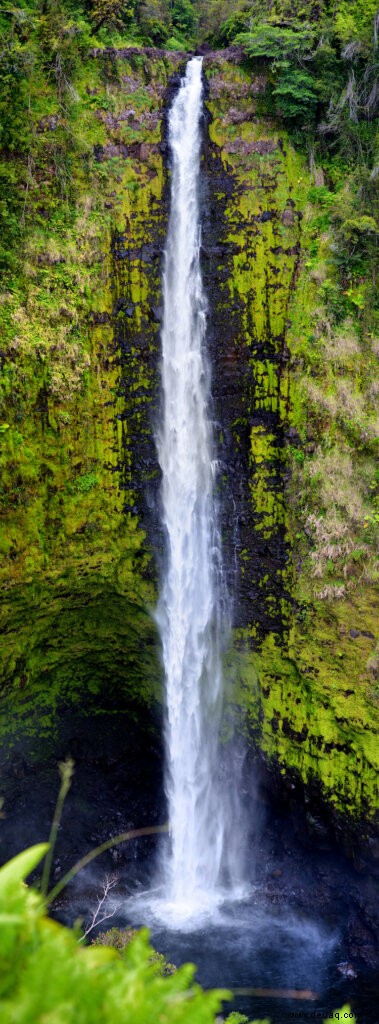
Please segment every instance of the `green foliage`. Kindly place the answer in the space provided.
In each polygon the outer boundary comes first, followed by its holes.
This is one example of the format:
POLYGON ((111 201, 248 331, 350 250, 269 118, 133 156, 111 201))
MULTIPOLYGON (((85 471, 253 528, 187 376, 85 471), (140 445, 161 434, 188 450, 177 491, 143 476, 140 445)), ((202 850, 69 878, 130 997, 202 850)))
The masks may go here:
POLYGON ((28 100, 31 83, 31 78, 35 61, 35 55, 32 49, 21 44, 9 35, 5 40, 0 55, 0 113, 1 117, 0 138, 0 145, 10 150, 23 149, 30 145, 32 137, 32 131, 30 119, 28 115, 28 100))
POLYGON ((308 64, 314 39, 313 34, 309 27, 301 28, 296 25, 290 28, 278 26, 270 23, 257 25, 248 33, 243 33, 237 36, 235 41, 243 46, 249 60, 255 63, 262 60, 270 66, 272 79, 272 93, 275 99, 278 114, 284 118, 288 124, 298 128, 312 124, 315 119, 317 100, 317 91, 315 78, 308 69, 308 64))
POLYGON ((221 26, 218 37, 218 42, 223 45, 229 45, 236 37, 236 36, 246 32, 248 28, 251 15, 249 5, 244 5, 242 9, 238 9, 231 14, 223 23, 221 26))
POLYGON ((56 1024, 124 1024, 144 1024, 151 1020, 165 1021, 169 1024, 213 1024, 215 1014, 229 993, 221 991, 204 992, 193 980, 194 970, 193 965, 186 965, 169 975, 162 975, 160 961, 154 961, 154 952, 149 944, 147 931, 138 932, 121 957, 115 948, 94 946, 83 948, 78 945, 77 934, 44 917, 42 900, 35 892, 24 885, 23 881, 47 851, 44 843, 21 854, 0 870, 0 1011, 3 1024, 35 1024, 52 1019, 56 1024))
MULTIPOLYGON (((374 36, 375 4, 354 4, 353 8, 343 0, 333 5, 333 12, 324 4, 316 22, 308 4, 308 22, 298 22, 299 7, 278 2, 270 7, 269 17, 263 11, 247 33, 237 34, 235 41, 242 45, 255 72, 263 64, 268 74, 268 93, 299 147, 307 144, 337 182, 339 191, 349 181, 348 194, 340 202, 329 183, 315 186, 308 198, 323 210, 314 223, 319 235, 333 227, 334 239, 329 258, 329 269, 334 266, 321 283, 323 298, 335 320, 340 321, 350 311, 371 311, 372 323, 378 324, 378 297, 376 285, 378 272, 379 193, 379 141, 373 125, 379 109, 379 93, 377 87, 379 68, 374 36)), ((229 41, 232 20, 225 30, 229 41)))
POLYGON ((309 190, 307 198, 310 203, 318 203, 323 209, 328 210, 335 204, 336 198, 335 194, 328 189, 326 185, 312 186, 309 190))
POLYGON ((276 98, 278 111, 286 121, 303 125, 313 124, 315 119, 317 98, 314 78, 300 67, 295 66, 288 61, 281 61, 276 85, 273 90, 273 94, 276 98))
POLYGON ((88 473, 78 477, 75 483, 75 490, 80 493, 86 493, 90 491, 99 484, 99 480, 98 476, 94 473, 88 473))
POLYGON ((336 34, 341 43, 345 45, 355 38, 363 41, 372 43, 374 19, 377 14, 378 10, 377 0, 354 0, 353 4, 348 0, 339 0, 335 6, 335 22, 334 20, 336 34))
POLYGON ((313 37, 309 29, 302 29, 284 28, 268 23, 264 24, 257 24, 250 32, 241 34, 236 37, 235 42, 243 46, 250 60, 263 59, 267 61, 282 61, 287 57, 305 53, 310 50, 313 37))
MULTIPOLYGON (((130 944, 135 938, 137 934, 136 930, 131 928, 127 929, 120 929, 113 927, 105 932, 99 933, 91 944, 110 947, 116 949, 121 956, 125 957, 128 948, 130 944)), ((152 954, 149 961, 156 966, 159 973, 164 976, 173 974, 177 969, 172 963, 168 962, 164 955, 153 949, 152 954)))
MULTIPOLYGON (((236 1011, 233 1011, 226 1019, 224 1024, 249 1024, 249 1021, 247 1016, 236 1011)), ((261 1024, 269 1024, 269 1021, 262 1021, 261 1024)), ((253 1024, 251 1021, 250 1024, 253 1024)))
MULTIPOLYGON (((3 1024, 42 1024, 48 1020, 57 1024, 143 1024, 156 1019, 167 1024, 214 1024, 215 1015, 229 994, 226 990, 204 991, 193 981, 194 967, 188 963, 176 970, 162 962, 162 958, 149 944, 147 931, 135 932, 113 929, 87 948, 80 947, 76 933, 45 917, 42 898, 23 883, 49 849, 47 844, 39 844, 18 855, 0 870, 0 1011, 3 1024)), ((233 1012, 227 1020, 231 1024, 249 1024, 247 1017, 233 1012)))
POLYGON ((192 37, 194 32, 196 23, 195 12, 192 0, 173 0, 172 11, 172 18, 174 29, 185 38, 192 37))
POLYGON ((102 26, 106 26, 111 29, 121 30, 132 25, 135 17, 137 0, 130 0, 126 4, 124 0, 94 0, 90 12, 90 20, 96 31, 102 26))
POLYGON ((165 43, 165 48, 169 51, 174 51, 185 52, 189 49, 189 45, 183 38, 179 38, 175 36, 171 36, 165 43))
POLYGON ((171 22, 170 13, 164 0, 141 0, 138 6, 137 16, 140 29, 143 36, 148 43, 158 46, 164 45, 169 37, 171 26, 171 22))

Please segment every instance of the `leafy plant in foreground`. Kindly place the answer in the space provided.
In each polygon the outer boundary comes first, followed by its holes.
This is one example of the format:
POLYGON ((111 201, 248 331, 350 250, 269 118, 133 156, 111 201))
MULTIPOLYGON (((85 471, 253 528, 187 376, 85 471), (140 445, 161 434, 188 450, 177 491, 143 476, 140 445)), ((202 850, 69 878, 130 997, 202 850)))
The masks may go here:
POLYGON ((153 951, 150 947, 146 930, 138 932, 121 959, 116 950, 109 947, 81 947, 74 932, 45 917, 43 900, 37 893, 22 883, 47 852, 47 844, 40 844, 18 855, 0 870, 0 1011, 3 1024, 37 1024, 48 1021, 55 1024, 144 1024, 148 1021, 159 1020, 164 1024, 213 1024, 215 1014, 228 994, 223 990, 206 992, 193 982, 194 968, 191 964, 180 967, 174 974, 164 977, 159 973, 160 964, 152 961, 153 951))
MULTIPOLYGON (((213 1024, 223 1000, 231 996, 226 990, 203 991, 193 980, 195 967, 187 964, 175 970, 150 946, 147 929, 132 934, 131 941, 121 942, 120 932, 114 928, 111 942, 84 948, 78 944, 77 933, 45 917, 43 900, 39 894, 24 884, 24 880, 48 851, 48 844, 40 844, 21 853, 0 869, 0 1011, 2 1024, 116 1024, 146 1024, 158 1020, 163 1024, 213 1024)), ((244 1016, 234 1013, 226 1020, 233 1024, 250 1024, 244 1016)))

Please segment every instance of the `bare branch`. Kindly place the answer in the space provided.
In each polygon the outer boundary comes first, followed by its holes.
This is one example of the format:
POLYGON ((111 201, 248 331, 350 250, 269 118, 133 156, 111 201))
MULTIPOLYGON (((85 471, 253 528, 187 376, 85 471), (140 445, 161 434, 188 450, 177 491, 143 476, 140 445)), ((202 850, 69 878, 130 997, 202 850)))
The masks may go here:
POLYGON ((117 913, 121 906, 121 904, 115 905, 112 910, 109 910, 102 914, 102 910, 111 890, 115 887, 118 881, 118 875, 107 875, 102 886, 102 895, 99 897, 97 905, 94 911, 90 922, 85 929, 84 933, 79 940, 81 943, 95 927, 112 918, 117 913))

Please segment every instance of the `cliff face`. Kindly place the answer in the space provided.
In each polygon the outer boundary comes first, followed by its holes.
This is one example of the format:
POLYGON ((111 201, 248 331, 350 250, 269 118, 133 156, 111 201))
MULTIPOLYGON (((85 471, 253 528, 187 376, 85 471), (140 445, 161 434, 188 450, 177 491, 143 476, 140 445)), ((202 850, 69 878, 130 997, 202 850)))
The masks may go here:
POLYGON ((38 746, 53 735, 59 724, 58 706, 68 705, 100 710, 150 703, 159 695, 159 670, 155 629, 148 610, 156 599, 151 550, 146 541, 146 506, 153 448, 151 426, 157 394, 156 365, 160 268, 167 213, 162 126, 166 90, 180 59, 129 51, 117 55, 94 52, 79 83, 82 151, 73 154, 71 166, 72 193, 70 203, 56 200, 49 181, 59 127, 57 114, 36 125, 47 141, 35 194, 36 230, 29 232, 25 262, 25 290, 3 295, 1 311, 5 325, 2 454, 2 628, 3 732, 35 734, 38 746))
MULTIPOLYGON (((224 477, 225 540, 237 594, 235 646, 231 659, 241 686, 240 701, 247 706, 249 726, 260 749, 285 772, 292 769, 308 783, 316 782, 335 809, 369 815, 377 805, 377 705, 375 689, 375 621, 377 610, 367 533, 364 474, 374 477, 373 410, 368 397, 366 435, 352 452, 323 408, 312 409, 312 388, 325 389, 323 401, 338 404, 338 388, 362 402, 359 379, 363 380, 374 354, 366 342, 360 343, 349 315, 326 352, 325 334, 332 332, 321 297, 325 270, 309 258, 315 236, 320 234, 319 213, 308 201, 315 194, 308 168, 283 131, 267 113, 264 76, 249 77, 238 65, 211 56, 204 62, 209 86, 209 213, 205 231, 206 279, 212 301, 211 340, 216 416, 222 427, 220 447, 224 477), (326 361, 327 377, 323 379, 316 363, 326 361), (368 558, 364 569, 356 569, 361 557, 368 558), (350 485, 340 481, 343 474, 350 474, 350 485)), ((321 258, 327 258, 328 240, 325 230, 321 258)))
MULTIPOLYGON (((74 198, 67 204, 52 202, 49 180, 59 126, 54 113, 35 127, 46 138, 45 159, 38 172, 35 231, 28 234, 23 289, 2 295, 4 418, 1 436, 3 555, 1 680, 3 691, 2 736, 32 735, 35 750, 53 744, 62 706, 107 712, 151 707, 160 697, 159 651, 152 616, 161 543, 154 431, 159 410, 160 273, 168 206, 166 114, 184 55, 132 50, 94 51, 77 86, 84 147, 73 155, 70 170, 74 198)), ((372 669, 374 605, 369 577, 359 587, 317 596, 309 569, 313 535, 302 505, 308 479, 301 463, 314 455, 301 432, 305 412, 304 383, 299 372, 299 352, 320 301, 319 284, 308 263, 312 215, 308 199, 311 182, 305 162, 267 111, 264 75, 248 76, 237 51, 205 57, 206 103, 203 161, 203 271, 209 302, 209 338, 223 540, 231 590, 235 595, 235 635, 227 666, 236 688, 228 712, 245 713, 249 735, 279 771, 319 785, 328 803, 357 815, 371 813, 375 804, 375 722, 372 669)))

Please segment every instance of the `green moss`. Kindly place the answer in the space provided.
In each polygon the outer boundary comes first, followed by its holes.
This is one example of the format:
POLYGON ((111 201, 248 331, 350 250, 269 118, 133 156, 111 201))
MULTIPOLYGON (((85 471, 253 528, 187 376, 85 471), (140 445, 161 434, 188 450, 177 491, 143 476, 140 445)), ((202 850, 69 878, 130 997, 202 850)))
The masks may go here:
MULTIPOLYGON (((10 289, 1 295, 2 369, 0 384, 0 495, 2 578, 0 677, 3 695, 2 736, 23 729, 46 743, 58 725, 61 706, 85 706, 99 710, 150 703, 158 698, 160 671, 155 630, 147 609, 155 602, 154 572, 147 540, 136 515, 135 445, 151 437, 150 408, 157 329, 152 322, 152 306, 160 304, 159 265, 144 250, 154 236, 163 245, 166 172, 159 147, 163 96, 169 78, 184 62, 179 54, 147 61, 144 53, 90 58, 78 64, 73 85, 78 97, 63 115, 53 80, 35 80, 31 96, 34 171, 26 189, 24 259, 10 289)), ((252 81, 243 67, 207 56, 211 144, 232 186, 215 198, 224 204, 224 235, 218 240, 230 253, 228 265, 220 265, 220 294, 226 310, 236 310, 231 356, 246 367, 239 411, 232 428, 236 452, 249 440, 249 502, 256 543, 283 544, 287 559, 254 582, 269 623, 279 623, 264 639, 252 607, 250 627, 236 636, 226 672, 236 688, 229 698, 235 709, 224 729, 247 707, 249 729, 267 756, 307 780, 318 778, 330 803, 354 813, 373 809, 377 726, 375 677, 373 536, 376 523, 372 372, 376 347, 369 329, 365 286, 357 279, 343 293, 333 259, 332 219, 352 198, 320 185, 313 188, 304 160, 270 116, 263 77, 252 81)), ((245 546, 240 556, 241 577, 248 582, 252 551, 245 546)), ((26 182, 22 156, 14 154, 15 182, 26 182)))
POLYGON ((132 417, 141 423, 153 377, 138 348, 120 360, 118 330, 113 313, 117 291, 135 309, 125 326, 128 347, 151 319, 152 285, 141 251, 161 220, 165 171, 157 143, 160 139, 163 91, 180 58, 174 56, 148 65, 143 59, 120 57, 106 70, 101 57, 79 65, 74 87, 78 97, 70 112, 69 192, 58 203, 51 163, 58 130, 65 137, 53 85, 47 85, 44 100, 31 105, 39 126, 35 173, 27 198, 24 266, 14 288, 0 297, 0 318, 3 329, 3 368, 0 380, 0 417, 7 426, 0 434, 2 585, 1 619, 5 637, 0 656, 0 677, 3 694, 2 735, 23 729, 41 738, 53 734, 62 704, 101 707, 149 704, 158 697, 160 674, 155 627, 147 610, 155 601, 151 555, 136 515, 124 510, 135 506, 132 417), (128 259, 112 260, 113 243, 131 254, 128 259), (122 145, 138 142, 131 156, 123 154, 122 145), (129 379, 127 403, 123 380, 129 379))
MULTIPOLYGON (((255 529, 262 532, 264 538, 269 538, 278 526, 285 523, 286 519, 283 493, 273 486, 277 480, 278 465, 283 459, 283 453, 274 434, 266 432, 263 425, 251 427, 251 457, 252 473, 250 482, 251 496, 254 512, 258 519, 255 529)), ((268 577, 262 579, 261 586, 265 585, 269 581, 268 577)))
MULTIPOLYGON (((313 189, 303 158, 269 116, 262 79, 251 82, 244 69, 209 59, 211 138, 224 168, 236 184, 226 206, 227 231, 224 241, 234 250, 226 286, 229 303, 238 305, 241 327, 234 346, 243 359, 248 349, 250 390, 241 396, 241 415, 234 427, 236 448, 240 446, 241 428, 249 425, 251 521, 258 536, 272 543, 284 532, 287 540, 288 563, 280 570, 282 598, 274 597, 274 578, 264 572, 257 584, 268 618, 276 616, 282 626, 263 640, 252 610, 250 627, 237 634, 229 668, 237 686, 237 701, 248 708, 249 732, 268 758, 280 764, 282 771, 296 770, 305 783, 314 778, 322 784, 326 800, 351 814, 374 813, 377 797, 376 783, 378 715, 375 703, 375 606, 371 584, 374 578, 371 530, 375 522, 372 501, 375 474, 371 451, 373 405, 370 396, 374 347, 369 336, 363 342, 357 325, 345 320, 339 329, 332 318, 346 316, 353 297, 340 292, 332 251, 331 210, 337 199, 328 189, 313 189), (283 436, 289 432, 296 442, 283 448, 283 436), (247 120, 239 123, 242 110, 247 120)), ((240 557, 242 579, 246 579, 249 551, 240 557)))
POLYGON ((295 622, 287 649, 273 634, 267 638, 258 654, 249 654, 240 671, 245 680, 244 701, 247 708, 249 726, 269 760, 278 761, 284 771, 294 769, 306 783, 314 779, 321 782, 326 800, 345 813, 370 815, 375 813, 378 796, 378 747, 376 739, 378 724, 378 711, 373 704, 369 671, 364 668, 374 644, 366 634, 376 615, 375 606, 368 604, 351 609, 341 602, 335 607, 333 616, 310 613, 310 622, 305 626, 295 622), (354 631, 360 630, 358 637, 352 638, 349 627, 351 620, 355 623, 354 631))

